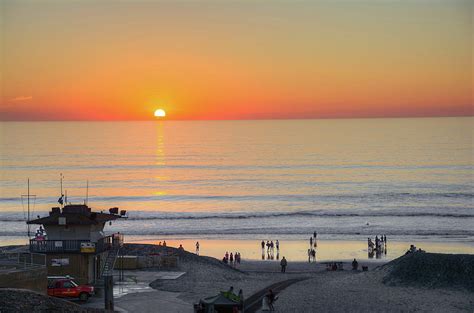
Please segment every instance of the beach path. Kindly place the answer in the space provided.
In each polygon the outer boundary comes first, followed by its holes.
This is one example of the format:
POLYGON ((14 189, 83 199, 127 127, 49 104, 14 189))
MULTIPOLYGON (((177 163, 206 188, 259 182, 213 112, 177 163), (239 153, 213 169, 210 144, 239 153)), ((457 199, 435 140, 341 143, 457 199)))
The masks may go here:
POLYGON ((270 289, 277 295, 283 290, 292 284, 306 279, 308 278, 294 278, 275 283, 270 285, 255 293, 251 296, 245 300, 244 304, 245 308, 245 312, 252 313, 257 312, 261 307, 263 298, 270 289))

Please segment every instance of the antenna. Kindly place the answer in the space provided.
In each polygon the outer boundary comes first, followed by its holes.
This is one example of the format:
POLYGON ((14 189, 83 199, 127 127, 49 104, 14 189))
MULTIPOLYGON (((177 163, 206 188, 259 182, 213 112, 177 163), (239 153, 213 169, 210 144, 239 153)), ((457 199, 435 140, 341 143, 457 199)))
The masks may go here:
POLYGON ((87 179, 86 190, 86 196, 85 205, 88 205, 88 190, 89 186, 88 181, 87 179))
MULTIPOLYGON (((28 218, 27 220, 29 223, 30 219, 30 190, 29 177, 27 182, 28 188, 28 193, 27 191, 28 198, 27 196, 28 200, 28 218)), ((31 224, 27 223, 28 227, 28 238, 30 238, 30 225, 31 224)))
MULTIPOLYGON (((27 211, 28 209, 27 218, 27 222, 31 221, 30 220, 30 198, 32 197, 36 197, 36 195, 31 195, 30 192, 30 181, 28 177, 27 184, 27 195, 22 195, 22 199, 23 197, 27 197, 27 211)), ((30 237, 30 224, 27 223, 27 233, 29 239, 30 237)))

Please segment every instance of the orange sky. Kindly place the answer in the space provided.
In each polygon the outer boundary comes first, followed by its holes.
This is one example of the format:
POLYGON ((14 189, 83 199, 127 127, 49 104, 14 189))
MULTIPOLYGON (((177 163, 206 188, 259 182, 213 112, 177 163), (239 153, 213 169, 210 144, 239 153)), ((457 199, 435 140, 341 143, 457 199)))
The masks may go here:
POLYGON ((399 116, 455 116, 472 115, 473 94, 472 73, 473 48, 472 1, 311 1, 305 2, 223 1, 103 1, 99 2, 83 1, 4 0, 0 4, 1 41, 0 120, 151 120, 155 109, 164 108, 169 119, 333 118, 399 116))

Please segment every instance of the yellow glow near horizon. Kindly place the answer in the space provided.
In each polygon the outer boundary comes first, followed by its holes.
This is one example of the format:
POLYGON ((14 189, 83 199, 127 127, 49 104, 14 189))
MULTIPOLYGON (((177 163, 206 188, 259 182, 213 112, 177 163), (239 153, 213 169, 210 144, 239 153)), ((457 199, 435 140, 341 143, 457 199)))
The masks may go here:
POLYGON ((181 120, 332 118, 373 117, 472 116, 472 0, 434 1, 293 1, 277 1, 270 4, 265 1, 213 1, 6 1, 0 3, 1 31, 0 120, 149 120, 154 119, 181 120), (171 112, 165 116, 152 116, 153 112, 162 104, 171 112))
POLYGON ((157 109, 156 111, 155 109, 154 116, 160 118, 161 118, 166 116, 166 112, 162 109, 157 109))

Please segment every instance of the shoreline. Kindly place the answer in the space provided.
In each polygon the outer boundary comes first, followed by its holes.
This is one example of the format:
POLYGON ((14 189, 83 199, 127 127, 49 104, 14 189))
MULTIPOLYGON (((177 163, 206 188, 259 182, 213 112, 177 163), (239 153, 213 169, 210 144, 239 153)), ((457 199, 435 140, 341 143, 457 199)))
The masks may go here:
MULTIPOLYGON (((256 239, 252 240, 248 239, 200 239, 202 238, 190 239, 169 238, 165 237, 144 239, 125 235, 125 243, 138 244, 151 244, 158 245, 160 242, 167 241, 167 246, 177 248, 182 244, 185 251, 196 253, 195 244, 198 240, 200 244, 200 255, 213 257, 219 260, 223 257, 226 252, 240 252, 242 259, 253 261, 276 262, 284 256, 290 261, 303 262, 308 262, 308 258, 307 251, 309 247, 309 242, 302 240, 280 240, 280 248, 279 255, 274 248, 273 259, 269 258, 266 249, 262 258, 261 239, 256 239)), ((353 258, 364 261, 373 262, 387 262, 397 258, 402 255, 407 251, 411 244, 428 252, 436 253, 459 254, 474 254, 474 244, 459 242, 421 241, 391 241, 388 236, 387 251, 378 257, 374 254, 372 258, 369 257, 366 241, 352 240, 318 240, 316 260, 319 262, 332 261, 352 261, 353 258)), ((15 239, 9 240, 2 240, 0 248, 15 245, 26 245, 27 239, 15 239)))
MULTIPOLYGON (((470 245, 459 243, 430 242, 426 241, 400 242, 396 241, 387 243, 387 251, 378 257, 374 253, 373 258, 369 257, 367 243, 366 241, 326 240, 318 240, 318 246, 316 250, 316 261, 351 261, 355 258, 361 260, 372 262, 376 262, 381 261, 386 262, 397 258, 405 254, 411 243, 428 252, 437 253, 460 254, 474 254, 474 245, 470 245)), ((266 249, 262 257, 262 250, 260 244, 261 240, 244 240, 238 239, 234 240, 180 240, 166 239, 167 245, 173 247, 178 247, 181 243, 186 251, 194 253, 196 241, 200 242, 200 255, 210 256, 221 260, 226 252, 240 252, 243 259, 257 261, 274 262, 284 256, 290 261, 308 262, 308 258, 307 251, 310 247, 309 242, 302 240, 280 240, 280 251, 278 256, 276 249, 273 254, 273 259, 269 258, 266 249)), ((129 243, 158 244, 161 240, 150 239, 150 240, 125 241, 129 243)))

